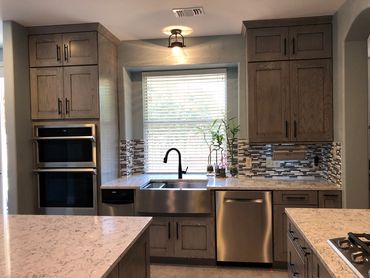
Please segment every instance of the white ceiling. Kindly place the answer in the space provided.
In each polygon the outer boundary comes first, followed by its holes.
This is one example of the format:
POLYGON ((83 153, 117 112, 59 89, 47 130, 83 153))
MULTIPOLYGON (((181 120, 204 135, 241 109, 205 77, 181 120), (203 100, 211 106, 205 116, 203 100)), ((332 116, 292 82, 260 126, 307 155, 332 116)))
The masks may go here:
POLYGON ((290 17, 298 17, 333 14, 346 0, 104 0, 0 0, 0 19, 5 20, 14 20, 26 26, 94 22, 100 22, 122 40, 161 38, 167 37, 160 31, 168 25, 184 25, 193 28, 192 36, 199 36, 233 34, 238 34, 241 30, 241 22, 245 20, 268 19, 290 17), (206 15, 201 17, 176 18, 171 12, 171 8, 194 7, 203 6, 206 15))

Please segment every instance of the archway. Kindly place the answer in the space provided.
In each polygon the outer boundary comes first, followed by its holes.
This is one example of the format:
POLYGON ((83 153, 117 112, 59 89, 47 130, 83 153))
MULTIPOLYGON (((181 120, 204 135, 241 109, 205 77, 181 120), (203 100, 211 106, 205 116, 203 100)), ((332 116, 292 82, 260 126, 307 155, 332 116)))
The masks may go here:
POLYGON ((346 36, 344 46, 344 74, 345 91, 344 100, 344 112, 345 116, 344 129, 344 178, 344 206, 352 208, 361 208, 368 207, 369 201, 369 192, 368 179, 369 173, 367 152, 368 120, 368 61, 367 57, 368 49, 367 41, 370 34, 370 7, 361 12, 353 22, 346 36))

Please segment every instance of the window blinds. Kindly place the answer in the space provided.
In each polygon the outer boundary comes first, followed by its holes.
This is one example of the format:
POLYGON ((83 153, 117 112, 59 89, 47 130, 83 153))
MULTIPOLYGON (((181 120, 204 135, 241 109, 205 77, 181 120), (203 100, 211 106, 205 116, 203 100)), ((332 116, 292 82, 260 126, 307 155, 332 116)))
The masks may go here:
POLYGON ((226 111, 226 70, 222 69, 208 70, 182 72, 167 72, 143 73, 143 100, 145 155, 145 171, 149 173, 177 173, 178 159, 176 151, 170 153, 167 164, 162 163, 167 150, 173 147, 178 148, 182 155, 183 170, 188 166, 188 173, 202 173, 206 172, 208 153, 208 147, 197 127, 209 126, 216 119, 221 119, 225 117, 226 111))

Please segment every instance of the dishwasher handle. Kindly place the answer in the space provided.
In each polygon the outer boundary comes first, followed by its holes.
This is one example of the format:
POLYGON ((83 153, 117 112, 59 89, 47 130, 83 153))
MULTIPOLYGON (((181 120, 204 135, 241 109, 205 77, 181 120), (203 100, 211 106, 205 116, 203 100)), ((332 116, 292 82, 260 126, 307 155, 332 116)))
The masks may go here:
POLYGON ((260 198, 255 199, 247 198, 224 198, 224 202, 227 203, 263 203, 264 200, 260 198))

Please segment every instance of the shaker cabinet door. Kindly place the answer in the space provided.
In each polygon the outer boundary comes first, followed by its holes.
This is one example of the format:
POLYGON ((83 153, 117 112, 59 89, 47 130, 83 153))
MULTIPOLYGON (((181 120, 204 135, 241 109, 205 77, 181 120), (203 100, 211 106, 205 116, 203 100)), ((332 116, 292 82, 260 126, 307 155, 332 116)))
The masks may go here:
POLYGON ((330 58, 332 55, 332 36, 331 32, 332 24, 322 24, 320 25, 312 25, 289 27, 290 47, 290 59, 307 59, 330 58))
POLYGON ((62 66, 62 34, 48 34, 46 35, 31 35, 29 38, 29 57, 30 67, 36 67, 57 66, 62 66))
POLYGON ((90 65, 98 63, 97 44, 97 32, 80 32, 78 33, 67 33, 63 34, 63 64, 67 66, 76 65, 90 65))
POLYGON ((319 60, 308 60, 292 61, 290 65, 291 77, 291 91, 292 113, 291 118, 293 122, 293 136, 292 141, 308 142, 333 141, 333 114, 332 71, 332 61, 329 59, 321 59, 319 60))
POLYGON ((173 247, 174 249, 173 243, 175 236, 173 230, 173 224, 170 218, 161 217, 157 217, 153 219, 153 220, 150 226, 150 256, 165 257, 173 257, 174 253, 173 247))
POLYGON ((290 140, 290 134, 291 126, 289 120, 290 115, 289 108, 289 62, 261 62, 259 63, 249 63, 248 68, 248 73, 249 79, 248 83, 249 89, 249 127, 250 141, 255 143, 262 142, 285 142, 290 140))
POLYGON ((78 67, 64 67, 64 89, 66 118, 98 118, 99 116, 98 82, 98 70, 97 66, 80 66, 78 67))
POLYGON ((59 119, 63 117, 63 69, 60 67, 53 68, 30 68, 30 78, 31 100, 32 119, 59 119))
POLYGON ((261 61, 288 60, 289 56, 288 41, 288 36, 289 32, 287 27, 278 27, 276 28, 265 28, 249 29, 247 33, 247 44, 248 62, 261 61))

